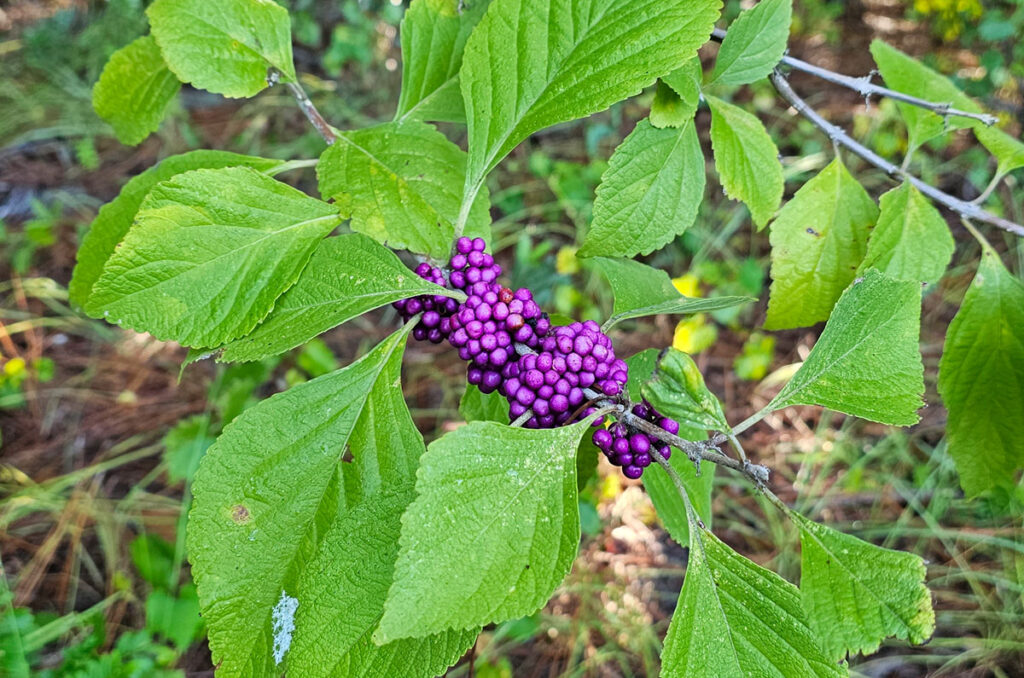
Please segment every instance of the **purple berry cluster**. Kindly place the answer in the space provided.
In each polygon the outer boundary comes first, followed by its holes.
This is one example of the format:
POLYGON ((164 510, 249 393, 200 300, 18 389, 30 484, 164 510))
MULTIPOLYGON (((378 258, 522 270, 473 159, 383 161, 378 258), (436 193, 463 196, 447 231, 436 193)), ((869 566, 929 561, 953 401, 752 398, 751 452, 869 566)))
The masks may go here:
MULTIPOLYGON (((592 439, 595 445, 604 452, 611 464, 622 467, 624 475, 633 479, 641 478, 644 470, 652 462, 651 449, 655 449, 665 459, 670 458, 671 448, 655 437, 628 426, 620 421, 607 428, 602 428, 594 432, 592 439)), ((655 424, 662 429, 674 435, 679 432, 679 424, 674 420, 661 415, 646 401, 633 407, 632 412, 635 416, 655 424)))
MULTIPOLYGON (((424 314, 412 333, 414 338, 421 341, 426 340, 437 345, 447 338, 450 332, 450 317, 458 311, 459 305, 455 299, 442 295, 423 295, 401 300, 392 303, 405 321, 419 314, 424 314)), ((422 262, 414 271, 418 276, 428 281, 443 287, 448 287, 448 281, 441 269, 422 262)))
MULTIPOLYGON (((447 271, 422 262, 414 271, 419 277, 441 286, 462 290, 468 296, 462 304, 444 295, 422 295, 392 304, 406 320, 422 314, 412 333, 415 339, 439 343, 447 339, 468 364, 467 379, 485 393, 499 391, 509 402, 512 419, 526 418, 525 428, 554 428, 591 414, 595 409, 589 399, 618 397, 625 389, 628 379, 627 365, 616 356, 610 339, 593 320, 553 328, 528 289, 509 289, 496 282, 503 270, 486 251, 484 239, 459 238, 447 271)), ((603 416, 594 422, 593 441, 628 478, 639 478, 652 460, 652 448, 668 459, 672 450, 656 438, 617 421, 605 429, 603 416)), ((633 406, 632 413, 676 435, 679 423, 660 415, 648 402, 633 406)))
POLYGON ((516 361, 506 366, 501 375, 503 379, 502 392, 510 402, 510 416, 515 419, 530 411, 534 414, 523 424, 529 428, 549 428, 559 426, 571 420, 586 399, 584 389, 593 389, 609 396, 616 396, 622 391, 628 378, 626 364, 616 357, 610 340, 592 320, 556 328, 541 338, 535 348, 537 352, 524 354, 516 361))

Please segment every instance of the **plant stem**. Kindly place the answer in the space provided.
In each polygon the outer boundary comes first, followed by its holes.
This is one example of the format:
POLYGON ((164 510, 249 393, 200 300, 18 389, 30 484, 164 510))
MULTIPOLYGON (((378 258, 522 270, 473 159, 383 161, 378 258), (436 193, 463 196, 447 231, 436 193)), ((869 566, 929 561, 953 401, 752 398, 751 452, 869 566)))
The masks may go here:
MULTIPOLYGON (((872 96, 885 97, 924 109, 945 117, 950 116, 962 117, 977 120, 988 126, 995 124, 998 120, 994 115, 965 111, 954 108, 950 102, 935 102, 926 100, 871 83, 872 74, 861 77, 853 77, 835 72, 786 55, 781 58, 781 63, 793 69, 815 76, 828 82, 842 86, 857 92, 866 99, 872 96)), ((720 43, 726 35, 726 30, 716 28, 710 37, 720 43)))
POLYGON ((831 140, 845 147, 869 163, 893 176, 899 176, 932 199, 964 217, 992 225, 1020 236, 1024 236, 1024 226, 1005 219, 983 209, 978 205, 967 202, 950 195, 930 185, 883 158, 851 137, 842 129, 826 120, 794 91, 784 75, 777 69, 769 76, 778 93, 801 114, 829 136, 831 140))
MULTIPOLYGON (((283 83, 295 99, 307 119, 317 131, 326 143, 331 146, 336 140, 336 136, 331 127, 319 112, 298 82, 284 81, 283 83)), ((275 69, 271 69, 268 74, 267 81, 271 86, 281 82, 281 72, 275 69)))

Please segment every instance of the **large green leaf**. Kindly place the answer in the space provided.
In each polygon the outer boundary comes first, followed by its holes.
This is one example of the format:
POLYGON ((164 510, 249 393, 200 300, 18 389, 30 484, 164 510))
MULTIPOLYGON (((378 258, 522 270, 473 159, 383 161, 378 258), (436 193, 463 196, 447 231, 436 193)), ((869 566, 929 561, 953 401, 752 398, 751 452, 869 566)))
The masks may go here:
POLYGON ((921 300, 920 284, 892 279, 871 269, 847 289, 840 298, 823 332, 803 365, 768 406, 774 410, 797 404, 819 405, 873 421, 902 426, 912 425, 919 420, 917 410, 923 406, 923 366, 918 346, 921 300))
POLYGON ((632 256, 649 253, 663 246, 688 229, 693 223, 704 194, 705 180, 705 162, 693 120, 678 129, 670 127, 659 129, 643 119, 615 152, 597 190, 594 206, 594 217, 580 252, 581 256, 632 256))
POLYGON ((939 392, 948 411, 947 432, 949 450, 956 464, 964 490, 969 495, 976 495, 991 489, 1006 491, 1015 487, 1017 470, 1024 467, 1024 314, 1024 284, 1008 272, 995 251, 985 245, 979 268, 958 312, 948 329, 939 370, 939 392))
POLYGON ((464 8, 461 0, 413 0, 403 18, 400 33, 403 63, 401 92, 395 118, 399 120, 412 119, 455 122, 465 122, 465 112, 458 77, 466 41, 488 6, 488 0, 475 0, 464 8))
POLYGON ((792 15, 792 0, 762 0, 751 8, 742 12, 730 26, 719 50, 714 70, 710 77, 711 83, 722 85, 743 85, 767 77, 779 62, 786 51, 792 15))
POLYGON ((113 54, 105 66, 93 90, 93 106, 99 116, 109 123, 122 143, 130 145, 138 144, 159 127, 168 106, 180 89, 180 83, 164 62, 159 49, 151 36, 143 36, 113 54))
MULTIPOLYGON (((465 176, 466 156, 461 150, 430 125, 415 121, 388 123, 339 135, 337 141, 322 154, 318 169, 321 195, 336 200, 343 214, 352 216, 352 228, 394 248, 405 249, 443 259, 449 254, 454 234, 453 224, 459 213, 465 176)), ((479 193, 470 211, 466 229, 466 235, 488 237, 490 225, 488 193, 484 190, 479 193)))
POLYGON ((794 513, 794 518, 799 526, 802 553, 800 592, 809 623, 826 653, 836 661, 857 653, 870 654, 877 650, 882 640, 889 636, 907 639, 916 644, 924 642, 933 632, 935 623, 930 594, 924 582, 926 571, 924 562, 918 555, 882 548, 816 523, 794 513))
POLYGON ((296 77, 292 56, 289 14, 287 10, 270 0, 156 0, 146 11, 153 35, 169 68, 181 80, 199 88, 231 97, 250 97, 267 87, 269 69, 276 69, 286 81, 294 81, 296 77))
MULTIPOLYGON (((955 108, 970 112, 980 112, 979 107, 947 78, 912 57, 880 40, 873 40, 870 49, 886 85, 892 89, 933 102, 950 104, 955 108)), ((981 121, 958 116, 942 116, 920 107, 897 101, 897 105, 908 128, 908 154, 935 136, 957 129, 982 126, 981 121)))
POLYGON ((679 294, 666 273, 631 259, 618 259, 597 257, 593 260, 607 279, 612 288, 614 299, 612 316, 603 324, 606 331, 622 320, 658 314, 688 314, 716 310, 754 301, 746 297, 689 298, 679 294))
POLYGON ((108 261, 86 305, 86 311, 120 325, 152 333, 155 337, 197 347, 217 346, 250 332, 271 310, 276 299, 294 283, 318 243, 341 221, 335 208, 250 168, 233 167, 216 170, 200 169, 181 174, 154 187, 143 201, 134 226, 108 261))
POLYGON ((378 646, 372 641, 372 633, 380 619, 397 557, 402 514, 414 497, 410 486, 404 491, 376 494, 338 518, 323 537, 316 554, 298 580, 294 639, 286 661, 289 674, 309 678, 327 677, 364 678, 430 678, 441 674, 473 644, 479 630, 447 631, 423 638, 404 639, 378 646))
POLYGON ((422 459, 416 485, 418 496, 404 515, 396 573, 375 638, 379 643, 427 635, 448 629, 469 629, 526 615, 539 609, 566 575, 576 555, 580 536, 575 453, 588 422, 549 430, 527 430, 491 422, 476 421, 459 428, 431 444, 422 459))
POLYGON ((257 360, 289 350, 332 328, 359 316, 370 310, 398 300, 424 294, 450 296, 453 292, 428 282, 413 273, 389 250, 362 234, 347 234, 322 240, 293 286, 278 300, 269 316, 249 334, 226 345, 219 359, 226 362, 257 360))
POLYGON ((1014 170, 1024 167, 1024 143, 999 129, 994 127, 976 126, 974 130, 975 136, 995 157, 997 161, 997 174, 1001 176, 1014 170))
POLYGON ((394 334, 363 358, 343 369, 292 388, 246 410, 227 427, 202 460, 194 485, 195 499, 188 526, 188 552, 209 634, 211 652, 220 676, 277 676, 286 649, 280 619, 295 614, 297 579, 316 549, 317 536, 333 522, 344 501, 340 485, 341 459, 368 397, 385 369, 397 373, 409 327, 394 334), (280 621, 275 633, 274 616, 280 621))
POLYGON ((721 6, 720 0, 495 0, 467 41, 460 77, 469 134, 469 187, 476 186, 496 163, 529 135, 545 127, 589 115, 637 93, 660 77, 682 66, 708 38, 721 6))
POLYGON ((900 186, 882 195, 880 199, 881 208, 877 223, 870 236, 860 270, 875 268, 897 279, 933 283, 940 279, 949 263, 955 250, 955 243, 945 220, 935 207, 911 184, 906 182, 900 186))
POLYGON ((185 171, 203 168, 214 169, 233 166, 251 167, 261 171, 267 171, 280 166, 281 161, 220 151, 198 150, 169 157, 127 182, 117 197, 102 207, 90 226, 77 253, 77 260, 69 287, 69 297, 75 305, 84 307, 95 283, 99 278, 106 263, 129 230, 144 198, 155 185, 185 171))
POLYGON ((839 297, 854 278, 867 249, 868 235, 878 216, 878 207, 837 157, 817 175, 805 184, 785 206, 770 227, 772 283, 765 329, 781 329, 808 326, 827 319, 839 297))
POLYGON ((732 198, 742 201, 749 207, 754 223, 761 227, 770 220, 780 204, 784 188, 782 169, 777 148, 758 118, 745 110, 712 96, 705 96, 712 112, 711 138, 717 172, 727 195, 732 198))
POLYGON ((738 555, 706 529, 691 520, 688 563, 682 592, 666 638, 662 659, 661 678, 744 678, 749 676, 787 678, 838 677, 847 675, 847 670, 829 659, 818 645, 815 636, 807 625, 798 590, 779 576, 738 555))

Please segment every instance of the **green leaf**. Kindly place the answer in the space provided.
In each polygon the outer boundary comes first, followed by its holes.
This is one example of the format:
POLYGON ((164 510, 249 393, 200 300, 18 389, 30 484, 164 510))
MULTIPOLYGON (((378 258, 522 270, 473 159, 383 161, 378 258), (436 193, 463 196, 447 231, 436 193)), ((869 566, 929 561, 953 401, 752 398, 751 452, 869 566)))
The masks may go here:
POLYGON ((670 347, 661 355, 652 379, 644 385, 642 392, 645 398, 654 405, 657 410, 679 422, 681 426, 699 431, 702 439, 707 430, 730 431, 729 426, 719 400, 706 386, 703 376, 690 355, 670 347))
POLYGON ((824 169, 801 188, 780 212, 770 229, 772 281, 765 329, 781 329, 808 326, 828 319, 837 300, 856 275, 867 248, 868 235, 878 216, 878 207, 837 157, 824 169))
POLYGON ((481 421, 490 421, 504 424, 509 423, 509 404, 506 398, 496 391, 485 395, 478 387, 472 384, 468 384, 459 405, 459 411, 466 422, 481 421))
MULTIPOLYGON (((894 47, 876 39, 871 44, 870 49, 886 85, 892 89, 933 102, 950 104, 955 108, 970 112, 980 112, 979 107, 947 78, 894 47)), ((929 139, 944 133, 968 127, 975 128, 984 125, 980 121, 958 116, 942 116, 922 108, 897 101, 897 105, 908 128, 908 155, 929 139)))
POLYGON ((291 45, 289 12, 271 0, 156 0, 146 11, 154 37, 170 70, 181 80, 201 89, 231 97, 249 97, 267 88, 269 69, 276 69, 286 81, 296 81, 291 45))
POLYGON ((143 200, 155 185, 186 171, 203 168, 214 169, 233 166, 243 166, 266 172, 280 166, 282 161, 211 150, 199 150, 169 157, 127 182, 117 197, 102 207, 89 228, 77 253, 77 261, 69 287, 69 295, 72 302, 78 306, 85 306, 95 283, 99 278, 105 264, 129 230, 143 200))
POLYGON ((892 279, 871 269, 843 293, 818 341, 798 371, 767 407, 775 410, 796 404, 819 405, 851 415, 891 425, 908 426, 920 420, 916 412, 923 404, 923 366, 918 347, 920 324, 921 293, 920 284, 892 279))
POLYGON ((209 415, 199 415, 180 420, 163 438, 162 443, 165 448, 164 456, 169 481, 173 483, 192 479, 203 455, 214 442, 210 432, 211 425, 209 415))
POLYGON ((179 175, 154 187, 142 204, 134 226, 107 262, 86 306, 86 312, 163 339, 199 347, 217 346, 250 332, 271 310, 276 299, 295 282, 316 246, 341 220, 333 207, 249 168, 235 167, 216 170, 196 170, 179 175))
POLYGON ((935 207, 912 185, 907 182, 880 197, 881 212, 867 244, 867 250, 860 267, 861 271, 874 268, 897 279, 919 282, 935 283, 941 278, 950 262, 955 249, 955 243, 945 220, 935 207))
POLYGON ((225 346, 219 360, 229 362, 257 360, 284 352, 302 344, 330 329, 359 316, 368 311, 398 300, 424 294, 452 296, 453 292, 428 282, 413 273, 389 250, 366 236, 358 234, 346 234, 322 240, 293 286, 278 300, 269 316, 248 335, 225 346))
POLYGON ((934 632, 935 620, 930 594, 924 582, 926 571, 924 561, 916 555, 882 548, 816 523, 796 514, 792 514, 800 530, 801 552, 801 575, 800 590, 803 606, 810 624, 823 648, 836 661, 859 652, 867 655, 875 652, 886 637, 895 636, 920 645, 934 632))
POLYGON ((413 487, 420 459, 426 450, 423 439, 413 420, 401 388, 401 357, 399 353, 396 358, 385 363, 379 372, 348 441, 353 462, 345 467, 344 482, 346 502, 351 506, 378 492, 413 487))
POLYGON ((317 535, 333 518, 344 499, 337 496, 342 455, 380 373, 400 362, 409 326, 380 343, 373 351, 346 368, 302 384, 263 401, 239 415, 203 458, 194 485, 194 502, 188 526, 188 550, 204 616, 207 622, 213 661, 222 676, 279 675, 273 653, 275 637, 272 619, 275 606, 279 617, 292 608, 300 571, 314 552, 317 535))
POLYGON ((289 675, 311 677, 344 676, 348 678, 431 678, 442 673, 459 659, 473 643, 480 630, 447 631, 424 638, 403 639, 380 646, 374 644, 371 636, 381 616, 397 558, 402 514, 413 497, 411 487, 404 491, 376 494, 340 517, 326 533, 315 556, 299 578, 294 640, 287 661, 289 675))
POLYGON ((798 590, 773 572, 760 567, 734 552, 711 533, 691 521, 689 558, 682 592, 666 638, 662 659, 661 678, 727 678, 751 676, 776 676, 784 678, 836 677, 848 675, 846 668, 833 662, 823 653, 806 621, 798 590))
POLYGON ((663 246, 686 231, 694 222, 704 194, 705 180, 705 163, 693 120, 680 129, 668 128, 658 129, 647 120, 641 120, 634 130, 616 150, 597 190, 594 206, 594 217, 579 255, 633 256, 637 254, 647 254, 663 246))
MULTIPOLYGON (((396 249, 405 249, 443 259, 448 258, 454 237, 453 225, 459 213, 465 176, 466 155, 442 134, 426 123, 410 121, 401 123, 388 123, 339 135, 338 140, 323 153, 318 168, 321 195, 336 200, 343 214, 352 216, 352 228, 396 249)), ((489 239, 490 219, 488 193, 484 190, 477 195, 470 212, 465 234, 489 239)))
POLYGON ((726 308, 753 300, 745 297, 690 298, 680 295, 665 272, 630 259, 618 259, 595 257, 594 261, 607 279, 612 288, 614 299, 612 316, 604 323, 603 329, 606 333, 611 327, 623 320, 658 314, 690 314, 726 308))
POLYGON ((701 94, 702 68, 700 59, 695 57, 691 59, 683 66, 662 78, 660 81, 670 86, 679 96, 682 102, 682 108, 691 117, 695 114, 699 105, 701 94))
POLYGON ((974 127, 974 133, 977 138, 997 160, 997 174, 1001 176, 1024 166, 1024 143, 995 127, 979 126, 974 127))
POLYGON ((708 38, 721 6, 720 0, 495 0, 468 40, 460 77, 469 134, 468 186, 477 186, 500 159, 531 134, 548 126, 586 116, 640 92, 645 87, 684 64, 708 38))
POLYGON ((693 118, 696 109, 691 110, 686 102, 668 85, 659 78, 654 99, 652 103, 649 118, 650 124, 659 129, 668 127, 679 128, 688 124, 693 118))
POLYGON ((159 127, 168 106, 180 89, 180 83, 164 62, 159 49, 150 35, 139 38, 113 54, 105 66, 93 90, 93 106, 99 116, 110 124, 121 142, 128 145, 137 145, 159 127))
POLYGON ((453 122, 465 122, 465 111, 458 77, 466 41, 488 6, 490 0, 476 0, 467 8, 458 0, 413 0, 403 18, 400 33, 403 65, 401 94, 395 116, 396 120, 414 119, 453 122))
POLYGON ((375 639, 379 642, 422 636, 448 629, 468 629, 533 613, 542 606, 569 570, 580 540, 575 454, 580 439, 590 422, 548 430, 527 430, 479 420, 459 428, 431 444, 422 459, 416 485, 418 495, 404 516, 396 574, 375 639))
POLYGON ((782 199, 784 184, 782 169, 777 148, 758 118, 745 110, 712 96, 705 96, 712 112, 711 138, 717 172, 727 195, 731 198, 742 201, 748 206, 755 224, 762 227, 772 218, 782 199))
POLYGON ((164 591, 157 590, 150 593, 145 602, 146 622, 146 630, 170 640, 179 652, 183 652, 202 637, 203 622, 194 586, 189 584, 182 587, 177 598, 164 591))
POLYGON ((948 411, 947 436, 950 454, 956 464, 964 492, 973 496, 992 489, 1011 491, 1016 484, 1016 471, 1024 466, 1024 361, 1024 283, 1009 273, 994 250, 985 245, 979 268, 958 312, 948 329, 939 369, 939 392, 948 411))
POLYGON ((710 77, 711 83, 730 86, 748 84, 768 76, 782 58, 786 50, 792 16, 792 0, 763 0, 751 8, 742 12, 730 26, 719 50, 714 70, 710 77))

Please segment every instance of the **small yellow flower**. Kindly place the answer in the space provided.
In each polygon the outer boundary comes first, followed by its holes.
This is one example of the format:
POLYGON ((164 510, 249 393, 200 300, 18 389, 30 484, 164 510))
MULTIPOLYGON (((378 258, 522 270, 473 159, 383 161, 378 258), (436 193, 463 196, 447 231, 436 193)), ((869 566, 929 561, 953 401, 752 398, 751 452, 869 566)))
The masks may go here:
POLYGON ((4 364, 3 369, 4 374, 8 377, 17 377, 23 375, 26 369, 26 363, 24 359, 20 357, 16 357, 9 360, 4 364))
POLYGON ((680 321, 676 327, 673 340, 673 348, 692 355, 701 352, 714 344, 717 339, 717 326, 713 323, 708 323, 705 314, 696 314, 690 318, 680 321))
POLYGON ((558 250, 556 257, 556 269, 559 274, 570 275, 577 273, 580 269, 579 262, 576 256, 578 248, 571 246, 564 246, 558 250))
POLYGON ((684 296, 689 297, 700 297, 699 285, 699 281, 696 275, 692 273, 688 273, 673 279, 672 282, 677 291, 684 296))

